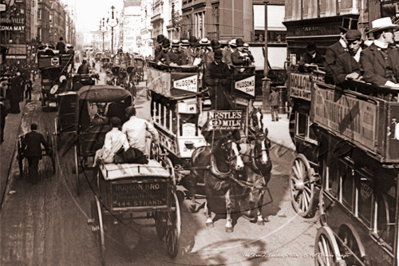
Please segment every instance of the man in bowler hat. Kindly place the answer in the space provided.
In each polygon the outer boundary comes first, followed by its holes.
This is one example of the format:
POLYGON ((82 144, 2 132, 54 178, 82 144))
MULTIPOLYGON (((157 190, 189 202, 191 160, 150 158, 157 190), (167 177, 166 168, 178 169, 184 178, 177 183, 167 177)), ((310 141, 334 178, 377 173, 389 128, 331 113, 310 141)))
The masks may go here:
POLYGON ((28 160, 29 166, 29 179, 33 184, 37 184, 39 182, 40 178, 38 174, 38 164, 42 157, 42 151, 41 146, 42 144, 45 148, 48 155, 51 152, 48 144, 43 135, 37 131, 38 125, 32 122, 31 127, 31 131, 24 136, 22 144, 23 154, 28 160))
POLYGON ((155 49, 155 58, 157 57, 160 52, 161 54, 162 49, 162 45, 165 38, 163 34, 161 34, 157 36, 157 40, 156 40, 158 44, 158 45, 155 49))

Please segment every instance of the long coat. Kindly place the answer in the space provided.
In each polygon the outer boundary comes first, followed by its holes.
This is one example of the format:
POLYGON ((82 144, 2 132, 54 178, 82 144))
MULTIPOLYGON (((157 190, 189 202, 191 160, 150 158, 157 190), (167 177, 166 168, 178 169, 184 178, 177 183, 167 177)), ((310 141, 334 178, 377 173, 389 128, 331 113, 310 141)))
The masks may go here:
POLYGON ((227 64, 221 62, 217 64, 213 61, 207 65, 205 72, 204 78, 205 84, 209 87, 210 97, 212 104, 212 109, 216 109, 216 95, 217 97, 217 110, 229 110, 233 108, 230 104, 231 99, 229 98, 231 86, 231 78, 232 72, 229 68, 227 64), (217 84, 216 79, 222 80, 217 84))
POLYGON ((42 157, 42 153, 41 144, 47 149, 45 150, 49 150, 49 147, 47 142, 44 138, 44 136, 40 133, 35 131, 31 131, 25 135, 22 145, 24 152, 24 156, 27 157, 38 157, 40 160, 42 157))
MULTIPOLYGON (((360 59, 360 63, 363 71, 364 71, 363 78, 366 82, 372 83, 373 85, 382 86, 389 80, 384 77, 387 66, 382 54, 378 49, 373 42, 369 47, 362 51, 360 59)), ((397 50, 393 48, 388 48, 388 58, 392 67, 396 82, 399 82, 399 55, 397 50)))
POLYGON ((334 79, 333 78, 336 72, 336 61, 339 55, 343 54, 345 51, 345 49, 340 42, 337 42, 332 45, 328 47, 327 48, 325 56, 325 62, 326 82, 329 83, 333 83, 334 79))
POLYGON ((361 74, 360 69, 360 64, 351 56, 349 52, 345 52, 339 56, 338 57, 336 61, 336 75, 334 76, 334 80, 336 84, 340 84, 344 83, 346 79, 345 79, 347 75, 351 73, 356 72, 360 75, 361 74))

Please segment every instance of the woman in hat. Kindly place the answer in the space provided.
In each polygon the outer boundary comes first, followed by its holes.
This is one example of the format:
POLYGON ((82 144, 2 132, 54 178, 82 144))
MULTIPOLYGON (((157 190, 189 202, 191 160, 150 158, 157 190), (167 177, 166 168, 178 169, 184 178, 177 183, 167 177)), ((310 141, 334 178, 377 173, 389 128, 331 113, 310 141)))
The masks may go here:
POLYGON ((394 31, 399 30, 399 25, 393 24, 388 16, 372 21, 372 29, 367 34, 374 34, 374 43, 362 51, 360 59, 360 63, 363 70, 363 78, 365 81, 374 85, 381 86, 399 87, 399 55, 396 49, 390 46, 394 44, 394 31))

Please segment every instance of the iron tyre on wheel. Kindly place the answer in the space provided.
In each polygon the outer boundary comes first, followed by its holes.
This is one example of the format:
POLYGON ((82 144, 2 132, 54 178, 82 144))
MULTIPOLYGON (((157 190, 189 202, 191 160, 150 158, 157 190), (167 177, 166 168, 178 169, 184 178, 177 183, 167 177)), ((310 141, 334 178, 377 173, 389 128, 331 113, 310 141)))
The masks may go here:
POLYGON ((102 214, 101 209, 101 204, 97 197, 98 196, 95 196, 93 202, 92 200, 91 212, 91 216, 93 223, 93 230, 96 236, 95 238, 98 245, 99 245, 100 255, 101 265, 105 265, 105 241, 104 226, 102 214))
POLYGON ((173 208, 174 206, 174 210, 168 213, 168 227, 166 235, 166 244, 168 253, 171 258, 175 258, 177 256, 180 242, 181 230, 181 224, 180 207, 178 199, 175 193, 173 193, 173 196, 174 202, 172 205, 173 208))
POLYGON ((329 227, 320 227, 317 233, 315 244, 315 257, 314 264, 317 266, 325 266, 329 265, 340 266, 347 266, 346 262, 342 259, 337 242, 334 235, 332 231, 329 227))

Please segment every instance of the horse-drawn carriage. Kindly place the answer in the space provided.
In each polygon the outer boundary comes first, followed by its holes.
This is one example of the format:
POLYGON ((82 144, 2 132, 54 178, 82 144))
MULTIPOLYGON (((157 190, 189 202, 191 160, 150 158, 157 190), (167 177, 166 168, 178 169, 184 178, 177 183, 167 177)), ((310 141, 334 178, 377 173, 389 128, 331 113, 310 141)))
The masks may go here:
POLYGON ((327 84, 320 80, 322 76, 314 72, 306 74, 291 73, 288 87, 293 107, 291 116, 292 134, 297 153, 294 163, 290 181, 292 204, 300 216, 307 217, 314 217, 318 206, 320 213, 320 227, 317 233, 315 243, 315 265, 398 265, 398 211, 399 137, 397 123, 399 115, 399 104, 396 99, 397 91, 384 87, 377 87, 362 82, 350 81, 346 89, 327 84))
POLYGON ((41 74, 41 94, 42 109, 46 110, 57 107, 57 96, 59 88, 64 80, 69 79, 71 74, 73 59, 73 54, 56 54, 44 53, 40 52, 38 55, 38 66, 40 70, 41 74))

